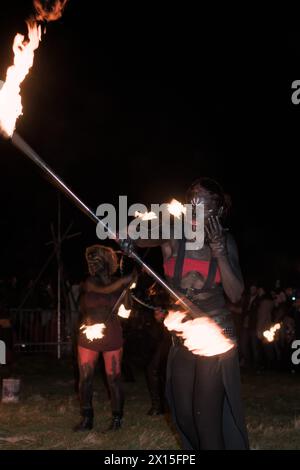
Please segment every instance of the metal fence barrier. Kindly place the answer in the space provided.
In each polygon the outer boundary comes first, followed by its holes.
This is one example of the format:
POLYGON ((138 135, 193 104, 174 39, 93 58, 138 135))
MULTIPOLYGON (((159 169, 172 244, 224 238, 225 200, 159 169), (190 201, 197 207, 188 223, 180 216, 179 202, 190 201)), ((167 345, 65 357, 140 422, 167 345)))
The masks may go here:
POLYGON ((60 336, 60 340, 58 343, 57 316, 57 309, 12 309, 10 311, 13 330, 13 340, 14 350, 18 352, 56 352, 60 350, 65 353, 70 352, 72 347, 72 336, 71 325, 66 311, 61 311, 60 336))

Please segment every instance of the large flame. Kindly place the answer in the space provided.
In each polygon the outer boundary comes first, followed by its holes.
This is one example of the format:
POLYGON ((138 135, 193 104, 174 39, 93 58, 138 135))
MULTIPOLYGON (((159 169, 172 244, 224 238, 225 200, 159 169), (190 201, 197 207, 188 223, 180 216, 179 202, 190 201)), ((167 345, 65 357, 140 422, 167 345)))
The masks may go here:
POLYGON ((281 327, 280 323, 275 323, 269 330, 265 330, 263 333, 263 335, 267 340, 269 342, 273 342, 275 337, 276 333, 281 327))
POLYGON ((127 310, 124 305, 123 303, 119 308, 118 312, 118 316, 122 317, 123 318, 128 319, 130 315, 131 311, 131 309, 127 310))
POLYGON ((221 329, 214 321, 207 317, 200 317, 192 320, 184 321, 186 314, 180 311, 170 311, 164 321, 165 325, 169 331, 175 331, 179 337, 183 339, 184 346, 186 346, 193 354, 203 356, 213 356, 227 352, 235 346, 232 341, 224 336, 221 329))
POLYGON ((38 48, 41 37, 41 27, 37 21, 54 21, 61 17, 64 8, 68 0, 34 0, 35 15, 34 18, 27 21, 28 33, 28 40, 22 35, 17 33, 14 39, 13 45, 14 61, 13 65, 8 68, 5 81, 0 91, 0 132, 6 137, 11 137, 15 129, 17 119, 21 115, 23 110, 20 92, 20 86, 33 64, 34 58, 34 51, 38 48))
POLYGON ((177 218, 180 218, 182 214, 186 214, 186 207, 181 203, 175 199, 171 199, 173 200, 168 204, 168 210, 170 214, 177 218))
POLYGON ((95 339, 100 339, 104 337, 104 332, 103 334, 105 327, 106 329, 105 324, 101 323, 100 324, 96 324, 88 326, 84 324, 80 327, 80 330, 83 330, 83 332, 86 336, 89 341, 93 341, 95 339))
POLYGON ((13 65, 8 68, 5 82, 0 92, 0 130, 6 137, 10 137, 14 133, 17 118, 22 114, 22 107, 20 91, 20 85, 25 78, 33 64, 34 56, 34 51, 38 48, 41 37, 41 27, 35 22, 31 23, 27 21, 28 31, 28 41, 25 41, 24 36, 18 33, 15 37, 13 45, 14 59, 13 65))

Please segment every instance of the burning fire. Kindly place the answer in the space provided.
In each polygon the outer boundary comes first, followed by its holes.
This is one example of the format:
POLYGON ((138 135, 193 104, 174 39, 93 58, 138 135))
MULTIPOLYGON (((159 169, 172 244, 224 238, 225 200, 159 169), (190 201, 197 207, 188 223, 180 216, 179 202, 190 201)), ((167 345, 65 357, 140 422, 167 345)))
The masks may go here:
POLYGON ((68 0, 58 0, 54 1, 54 3, 48 0, 44 1, 45 5, 44 7, 41 0, 34 0, 33 2, 36 13, 35 17, 37 21, 54 21, 58 19, 62 16, 63 10, 68 0))
POLYGON ((95 339, 100 339, 104 337, 104 332, 103 334, 105 327, 106 329, 105 324, 101 323, 99 324, 95 324, 90 326, 84 325, 83 324, 80 328, 86 336, 89 341, 93 341, 95 339))
POLYGON ((181 214, 186 214, 186 207, 181 203, 175 199, 172 199, 171 203, 168 204, 168 210, 170 214, 177 218, 181 218, 181 214))
POLYGON ((183 322, 186 315, 184 312, 178 311, 170 311, 164 321, 164 323, 168 330, 177 332, 179 337, 183 338, 185 346, 194 354, 202 356, 212 356, 224 353, 232 349, 234 345, 231 340, 226 338, 223 334, 221 329, 218 327, 214 321, 207 317, 201 317, 183 322))
POLYGON ((34 6, 36 13, 35 17, 27 21, 28 35, 28 40, 21 34, 17 33, 13 41, 14 63, 7 69, 6 79, 0 91, 0 132, 7 138, 12 136, 15 129, 17 119, 21 115, 23 110, 20 92, 20 86, 33 64, 34 58, 34 52, 38 47, 41 40, 41 27, 37 21, 53 21, 61 17, 63 9, 68 0, 56 0, 53 2, 44 2, 45 7, 40 0, 34 0, 34 6))
POLYGON ((41 27, 35 23, 31 24, 27 21, 28 31, 28 41, 25 42, 24 36, 18 33, 15 37, 13 45, 14 59, 14 64, 8 68, 5 82, 0 92, 0 129, 6 137, 11 137, 14 132, 17 118, 22 114, 22 107, 20 91, 20 85, 25 78, 33 64, 34 52, 38 47, 41 39, 41 27))
POLYGON ((118 316, 122 317, 123 318, 128 319, 130 315, 131 311, 131 309, 127 310, 126 311, 125 307, 123 303, 119 308, 118 312, 118 316))
POLYGON ((143 220, 144 221, 150 220, 157 219, 157 215, 153 211, 142 213, 136 210, 134 216, 139 218, 143 220))
POLYGON ((281 327, 280 323, 277 323, 270 328, 270 329, 263 332, 263 336, 267 339, 268 342, 273 342, 275 337, 276 331, 278 331, 281 327))
POLYGON ((136 282, 133 282, 130 286, 130 290, 137 288, 136 287, 136 282))

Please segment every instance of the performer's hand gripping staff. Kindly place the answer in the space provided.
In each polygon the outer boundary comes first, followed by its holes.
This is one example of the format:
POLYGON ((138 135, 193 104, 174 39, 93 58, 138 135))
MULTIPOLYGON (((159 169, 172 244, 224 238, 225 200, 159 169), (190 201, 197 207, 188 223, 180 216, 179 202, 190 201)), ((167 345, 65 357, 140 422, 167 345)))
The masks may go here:
MULTIPOLYGON (((174 301, 173 308, 176 309, 180 308, 184 310, 186 314, 186 318, 198 318, 204 315, 203 312, 186 297, 176 290, 175 288, 171 287, 163 280, 150 268, 142 261, 141 265, 144 270, 149 274, 163 287, 170 293, 174 301)), ((118 242, 123 252, 128 256, 134 259, 138 256, 135 251, 135 242, 129 236, 125 239, 120 239, 117 237, 116 241, 118 242)))

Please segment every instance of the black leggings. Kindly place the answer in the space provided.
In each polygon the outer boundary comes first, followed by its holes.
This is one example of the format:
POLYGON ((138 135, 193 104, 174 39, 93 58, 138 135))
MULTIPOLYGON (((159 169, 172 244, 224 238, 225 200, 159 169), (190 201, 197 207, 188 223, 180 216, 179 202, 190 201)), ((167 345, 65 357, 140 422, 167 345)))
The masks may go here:
POLYGON ((225 395, 225 389, 223 383, 221 367, 218 356, 210 357, 200 357, 193 354, 183 347, 179 347, 175 357, 172 363, 171 378, 171 383, 173 406, 176 417, 176 421, 180 430, 191 444, 194 450, 202 450, 206 449, 217 450, 225 448, 224 443, 222 426, 223 418, 223 407, 225 395))

